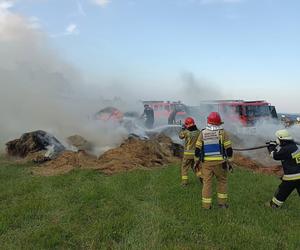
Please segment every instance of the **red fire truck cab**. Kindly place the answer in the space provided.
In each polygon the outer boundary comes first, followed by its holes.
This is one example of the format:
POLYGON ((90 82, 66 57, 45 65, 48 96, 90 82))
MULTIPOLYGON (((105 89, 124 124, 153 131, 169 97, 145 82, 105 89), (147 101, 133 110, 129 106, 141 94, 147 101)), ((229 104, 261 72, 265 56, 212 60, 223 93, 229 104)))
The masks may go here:
POLYGON ((209 101, 201 103, 202 110, 206 106, 207 110, 218 111, 222 115, 224 120, 229 122, 235 123, 239 122, 242 126, 246 127, 250 127, 255 125, 259 120, 278 119, 276 110, 274 106, 269 103, 265 101, 255 101, 233 100, 219 100, 215 101, 209 101))
POLYGON ((275 107, 269 103, 265 101, 255 101, 233 100, 222 100, 218 101, 208 102, 206 105, 210 106, 210 108, 216 108, 222 115, 224 120, 228 120, 232 122, 239 122, 245 127, 254 126, 256 122, 260 120, 277 119, 277 113, 275 107))

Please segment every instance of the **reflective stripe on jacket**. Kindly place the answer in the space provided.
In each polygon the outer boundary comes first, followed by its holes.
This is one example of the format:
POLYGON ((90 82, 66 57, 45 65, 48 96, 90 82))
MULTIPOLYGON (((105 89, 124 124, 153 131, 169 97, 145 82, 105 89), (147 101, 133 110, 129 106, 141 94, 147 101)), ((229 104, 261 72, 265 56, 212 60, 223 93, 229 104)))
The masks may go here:
POLYGON ((222 129, 218 129, 212 130, 208 128, 202 130, 200 134, 196 143, 196 147, 201 149, 203 156, 203 160, 204 162, 215 161, 224 161, 226 157, 225 153, 226 149, 231 148, 231 142, 228 137, 227 133, 222 129))
POLYGON ((200 132, 197 128, 196 130, 191 131, 187 130, 184 130, 180 132, 179 137, 180 139, 184 139, 185 140, 184 147, 184 157, 187 158, 193 159, 195 154, 195 152, 196 142, 199 136, 200 132))
POLYGON ((299 148, 294 141, 283 141, 278 148, 275 149, 271 154, 271 155, 274 160, 280 160, 282 164, 284 173, 283 180, 287 181, 291 181, 300 179, 300 150, 299 148))

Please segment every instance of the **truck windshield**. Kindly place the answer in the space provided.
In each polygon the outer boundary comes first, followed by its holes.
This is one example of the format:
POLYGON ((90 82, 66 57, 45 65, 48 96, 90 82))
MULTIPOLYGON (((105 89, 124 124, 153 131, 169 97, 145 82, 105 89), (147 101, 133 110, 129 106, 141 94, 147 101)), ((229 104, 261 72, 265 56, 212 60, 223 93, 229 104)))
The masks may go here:
POLYGON ((246 112, 247 116, 253 116, 257 117, 264 116, 269 116, 271 115, 270 112, 269 106, 265 105, 260 105, 262 106, 246 106, 246 112))

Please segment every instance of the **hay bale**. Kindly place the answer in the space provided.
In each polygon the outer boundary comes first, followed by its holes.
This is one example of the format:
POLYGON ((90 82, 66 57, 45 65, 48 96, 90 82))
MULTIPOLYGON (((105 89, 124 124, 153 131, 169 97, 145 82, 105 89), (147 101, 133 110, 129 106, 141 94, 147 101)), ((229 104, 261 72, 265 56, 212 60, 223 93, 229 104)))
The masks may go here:
POLYGON ((86 139, 79 135, 74 135, 67 138, 67 143, 71 146, 75 147, 76 148, 80 151, 88 151, 92 150, 93 147, 91 143, 86 140, 86 139))
POLYGON ((26 157, 30 154, 41 151, 46 150, 48 151, 50 147, 54 154, 57 154, 62 151, 65 150, 64 146, 52 135, 46 132, 41 130, 36 130, 38 131, 28 132, 30 133, 25 133, 18 139, 13 140, 6 143, 6 151, 9 156, 25 158, 26 157))

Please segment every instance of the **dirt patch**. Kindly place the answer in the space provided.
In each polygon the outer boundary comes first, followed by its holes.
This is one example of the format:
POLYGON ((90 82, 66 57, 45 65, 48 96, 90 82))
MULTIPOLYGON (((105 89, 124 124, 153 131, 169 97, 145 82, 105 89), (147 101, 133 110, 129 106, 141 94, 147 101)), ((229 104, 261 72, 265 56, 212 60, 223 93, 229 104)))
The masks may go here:
POLYGON ((169 137, 163 135, 159 135, 147 140, 134 137, 131 137, 127 139, 117 148, 109 150, 99 157, 98 159, 95 157, 82 151, 76 152, 66 151, 53 160, 40 165, 41 166, 33 168, 33 173, 40 175, 47 176, 63 174, 77 168, 98 170, 107 174, 111 174, 124 171, 127 171, 139 168, 150 168, 163 166, 172 163, 180 163, 180 158, 175 156, 181 150, 179 146, 174 144, 169 137))

